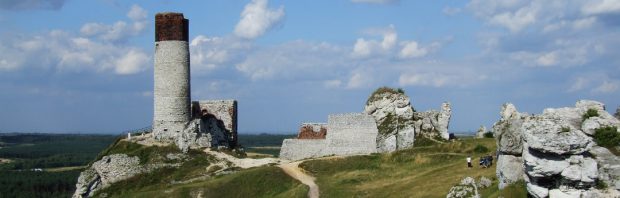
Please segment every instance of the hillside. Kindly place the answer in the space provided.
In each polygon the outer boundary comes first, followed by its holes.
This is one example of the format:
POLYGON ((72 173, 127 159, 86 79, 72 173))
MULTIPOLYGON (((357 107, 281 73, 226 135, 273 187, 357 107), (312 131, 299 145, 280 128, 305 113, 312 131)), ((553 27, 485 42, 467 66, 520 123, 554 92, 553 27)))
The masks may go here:
MULTIPOLYGON (((391 153, 344 157, 329 157, 305 161, 298 166, 308 174, 314 176, 319 187, 321 197, 445 197, 449 189, 465 177, 469 176, 478 179, 482 176, 489 177, 493 182, 493 186, 479 190, 484 197, 499 197, 495 175, 495 167, 481 168, 476 164, 479 157, 495 151, 495 139, 466 139, 448 143, 417 147, 391 153), (471 154, 474 164, 474 168, 467 168, 465 158, 471 154)), ((210 165, 218 162, 213 156, 194 150, 189 153, 190 159, 177 168, 162 168, 150 173, 141 174, 124 181, 116 183, 96 194, 96 196, 121 197, 287 197, 307 197, 308 187, 287 175, 278 167, 273 164, 246 169, 231 166, 223 170, 213 169, 210 165)), ((152 153, 169 152, 176 153, 173 148, 157 147, 128 146, 129 143, 122 143, 115 147, 134 148, 124 153, 143 153, 138 150, 145 149, 152 153)), ((524 187, 511 188, 506 189, 504 197, 521 197, 525 191, 524 187)), ((121 151, 113 148, 111 150, 121 151)))

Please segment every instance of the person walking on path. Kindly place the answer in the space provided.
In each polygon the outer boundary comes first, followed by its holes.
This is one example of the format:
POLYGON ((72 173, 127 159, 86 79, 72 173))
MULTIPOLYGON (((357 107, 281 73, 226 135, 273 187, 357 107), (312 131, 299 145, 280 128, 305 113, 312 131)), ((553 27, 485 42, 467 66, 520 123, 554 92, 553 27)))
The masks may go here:
POLYGON ((465 159, 467 160, 467 164, 468 168, 472 168, 473 167, 471 163, 471 156, 469 156, 465 159))

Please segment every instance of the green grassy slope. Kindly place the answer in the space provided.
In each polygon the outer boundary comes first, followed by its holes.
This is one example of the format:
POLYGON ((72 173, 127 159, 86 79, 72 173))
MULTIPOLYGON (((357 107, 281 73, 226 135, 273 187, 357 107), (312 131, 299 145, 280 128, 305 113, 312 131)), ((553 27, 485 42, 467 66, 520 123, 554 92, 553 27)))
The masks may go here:
MULTIPOLYGON (((305 197, 308 190, 306 186, 286 175, 280 168, 272 166, 241 170, 235 167, 227 170, 232 171, 239 170, 229 175, 214 175, 214 171, 222 169, 222 167, 208 166, 218 162, 216 158, 201 151, 191 150, 187 153, 189 160, 183 162, 179 168, 161 168, 149 173, 141 174, 114 184, 96 193, 96 197, 195 197, 199 195, 203 197, 305 197)), ((101 155, 108 155, 118 153, 122 153, 132 156, 138 156, 143 163, 176 163, 181 161, 165 159, 167 154, 176 154, 181 152, 177 147, 171 146, 162 147, 156 146, 146 146, 125 141, 118 141, 104 151, 101 155)))
POLYGON ((497 197, 501 194, 511 198, 512 192, 497 192, 497 181, 495 175, 495 165, 490 168, 480 168, 477 164, 479 157, 495 150, 495 140, 490 139, 468 139, 450 143, 427 146, 394 152, 389 154, 377 154, 365 156, 356 156, 344 158, 336 158, 307 161, 300 165, 305 170, 316 177, 320 190, 321 197, 445 197, 450 188, 463 178, 469 176, 479 179, 482 175, 492 179, 494 186, 481 190, 483 197, 497 197), (474 168, 467 168, 466 161, 467 155, 472 155, 474 168), (480 148, 485 146, 489 151, 480 148))

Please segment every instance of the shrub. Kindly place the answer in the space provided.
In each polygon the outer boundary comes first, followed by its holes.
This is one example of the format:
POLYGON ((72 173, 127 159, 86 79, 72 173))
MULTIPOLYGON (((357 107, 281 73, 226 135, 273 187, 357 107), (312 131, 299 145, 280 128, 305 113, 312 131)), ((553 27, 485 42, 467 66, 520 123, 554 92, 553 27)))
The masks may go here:
POLYGON ((612 147, 619 146, 620 144, 620 133, 617 132, 617 128, 615 127, 603 127, 595 130, 594 139, 594 140, 599 146, 608 147, 612 147))
POLYGON ((608 187, 608 186, 605 182, 600 179, 599 178, 596 182, 595 188, 601 190, 607 189, 608 187))
POLYGON ((570 132, 570 127, 562 127, 561 130, 561 132, 570 132))
POLYGON ((494 138, 494 134, 491 132, 487 132, 483 134, 483 137, 486 138, 494 138))
POLYGON ((396 89, 384 86, 377 89, 372 93, 368 99, 366 104, 382 98, 379 97, 381 94, 387 93, 396 94, 405 94, 404 90, 402 88, 398 88, 396 89))
POLYGON ((582 116, 582 120, 585 121, 587 119, 591 117, 595 117, 599 116, 598 111, 595 109, 588 109, 586 113, 582 116))
POLYGON ((489 152, 489 149, 483 145, 479 144, 478 144, 474 147, 473 151, 477 153, 485 153, 489 152))

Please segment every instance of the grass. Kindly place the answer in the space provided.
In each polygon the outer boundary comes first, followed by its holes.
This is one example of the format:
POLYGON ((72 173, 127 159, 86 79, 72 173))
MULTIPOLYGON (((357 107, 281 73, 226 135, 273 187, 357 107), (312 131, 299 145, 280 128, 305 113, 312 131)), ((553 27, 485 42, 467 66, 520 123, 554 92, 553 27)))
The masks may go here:
POLYGON ((482 176, 495 179, 495 167, 485 169, 477 166, 468 169, 465 158, 470 154, 475 160, 484 155, 475 152, 476 146, 482 146, 492 150, 496 148, 494 139, 469 139, 443 144, 438 144, 399 151, 387 154, 378 154, 362 156, 355 156, 344 158, 322 159, 303 162, 300 166, 317 178, 316 182, 319 186, 322 197, 445 197, 451 187, 467 176, 478 178, 482 176))
MULTIPOLYGON (((144 176, 153 179, 150 184, 137 186, 138 185, 126 183, 118 185, 115 184, 101 192, 99 195, 104 193, 110 197, 144 197, 148 198, 159 197, 196 197, 201 194, 204 197, 288 197, 306 197, 308 189, 306 186, 291 178, 278 167, 260 167, 240 171, 236 173, 217 177, 185 184, 172 184, 154 180, 162 175, 156 174, 144 176), (114 187, 123 187, 121 188, 112 188, 114 187)), ((136 178, 135 180, 140 181, 148 178, 136 178)))
POLYGON ((485 198, 488 197, 493 197, 516 198, 524 198, 528 197, 525 181, 519 181, 515 183, 511 184, 507 186, 503 189, 502 190, 498 190, 498 183, 496 179, 495 179, 490 187, 482 189, 479 189, 480 196, 485 198))
POLYGON ((153 163, 170 162, 166 157, 167 154, 176 153, 182 153, 175 145, 161 146, 146 146, 136 143, 125 141, 116 141, 112 146, 100 153, 96 161, 100 159, 104 156, 115 154, 126 154, 129 156, 137 156, 140 160, 140 164, 153 163))

